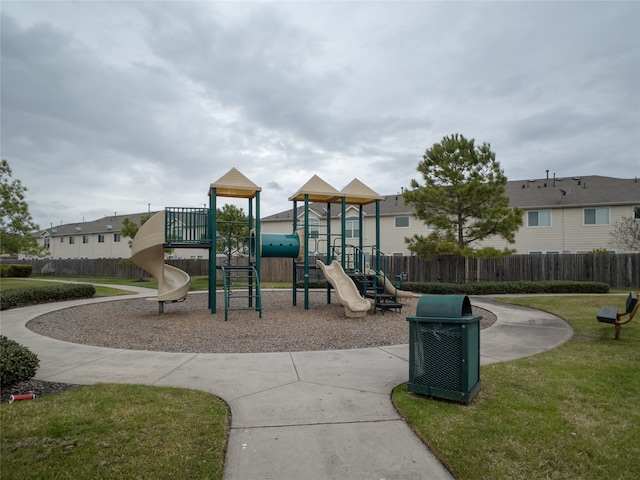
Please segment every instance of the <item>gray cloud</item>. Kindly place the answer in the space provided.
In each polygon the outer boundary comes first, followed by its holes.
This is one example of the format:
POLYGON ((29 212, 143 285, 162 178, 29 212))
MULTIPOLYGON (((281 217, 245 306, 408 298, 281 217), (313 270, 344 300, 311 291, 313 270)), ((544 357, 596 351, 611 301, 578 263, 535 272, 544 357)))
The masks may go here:
POLYGON ((639 173, 640 157, 640 46, 637 35, 640 7, 637 2, 352 2, 231 3, 217 2, 4 2, 1 15, 2 153, 27 188, 32 213, 39 224, 65 222, 168 206, 200 206, 207 203, 207 187, 234 166, 263 188, 261 213, 268 214, 290 207, 286 199, 315 173, 339 189, 356 177, 381 194, 393 194, 408 185, 425 150, 445 136, 456 132, 491 144, 509 179, 542 177, 546 167, 562 176, 598 174, 631 177, 639 173))

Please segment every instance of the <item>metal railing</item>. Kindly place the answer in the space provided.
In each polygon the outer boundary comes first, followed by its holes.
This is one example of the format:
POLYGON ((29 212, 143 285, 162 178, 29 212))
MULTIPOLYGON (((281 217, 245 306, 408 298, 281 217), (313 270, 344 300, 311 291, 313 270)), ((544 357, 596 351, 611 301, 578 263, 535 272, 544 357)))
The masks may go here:
POLYGON ((211 236, 209 230, 209 208, 166 207, 165 212, 165 243, 169 245, 200 245, 207 244, 211 245, 211 236))

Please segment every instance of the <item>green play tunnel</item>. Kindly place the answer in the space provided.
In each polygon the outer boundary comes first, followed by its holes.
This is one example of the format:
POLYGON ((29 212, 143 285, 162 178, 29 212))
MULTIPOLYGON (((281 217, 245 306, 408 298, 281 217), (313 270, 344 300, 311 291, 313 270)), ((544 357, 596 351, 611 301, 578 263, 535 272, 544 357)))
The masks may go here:
MULTIPOLYGON (((264 258, 267 257, 294 258, 298 258, 301 250, 301 245, 300 238, 297 233, 290 234, 272 233, 261 233, 260 242, 260 249, 259 256, 264 258)), ((255 232, 251 231, 251 251, 255 253, 255 232)))

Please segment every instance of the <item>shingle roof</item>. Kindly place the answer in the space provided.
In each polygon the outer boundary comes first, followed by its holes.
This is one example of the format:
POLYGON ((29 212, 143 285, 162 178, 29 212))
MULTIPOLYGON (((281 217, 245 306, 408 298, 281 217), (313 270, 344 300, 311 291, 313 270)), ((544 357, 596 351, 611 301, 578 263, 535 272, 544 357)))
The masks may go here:
MULTIPOLYGON (((640 205, 640 178, 623 179, 601 176, 586 176, 568 178, 519 180, 509 181, 506 187, 506 193, 510 200, 510 205, 528 209, 534 208, 575 207, 602 205, 640 205)), ((391 215, 405 215, 414 213, 413 207, 405 205, 401 194, 383 196, 380 205, 380 216, 391 215)), ((291 217, 291 209, 262 218, 262 221, 280 221, 291 217)), ((309 208, 316 212, 324 212, 325 203, 311 203, 309 208)), ((364 205, 363 210, 366 215, 375 215, 375 204, 364 205)), ((332 217, 339 216, 339 209, 332 209, 332 217)), ((298 207, 298 215, 303 214, 303 207, 298 207)))
POLYGON ((107 216, 91 221, 74 223, 54 226, 34 232, 34 236, 48 235, 53 237, 79 235, 83 235, 103 233, 116 233, 121 231, 123 220, 127 218, 140 225, 140 218, 145 215, 154 214, 158 212, 143 212, 131 214, 107 216))
MULTIPOLYGON (((414 208, 405 205, 402 195, 398 194, 396 195, 379 196, 380 202, 380 211, 381 215, 397 215, 404 214, 406 215, 413 214, 414 208)), ((281 221, 284 219, 292 218, 292 208, 266 217, 262 217, 261 221, 281 221)), ((326 216, 326 202, 311 202, 309 206, 310 211, 314 211, 322 218, 326 216)), ((375 215, 375 203, 370 203, 363 206, 363 211, 365 215, 375 215)), ((331 211, 332 218, 338 217, 341 213, 341 209, 334 206, 331 211)), ((304 206, 297 206, 297 215, 302 215, 304 212, 304 206)))
POLYGON ((640 179, 623 179, 601 176, 585 176, 579 177, 548 179, 536 179, 516 181, 508 181, 506 193, 510 200, 510 205, 523 208, 544 207, 549 208, 566 206, 577 207, 600 205, 619 205, 640 204, 640 179))
MULTIPOLYGON (((508 181, 505 192, 510 199, 510 205, 527 209, 540 208, 578 207, 604 205, 640 205, 640 178, 623 179, 601 176, 585 176, 581 177, 546 179, 535 179, 508 181)), ((128 218, 139 224, 141 216, 150 212, 108 216, 96 220, 55 226, 34 232, 35 237, 47 234, 54 236, 62 236, 120 232, 124 218, 128 218)), ((414 213, 413 207, 405 205, 401 194, 380 196, 380 212, 382 216, 395 215, 410 215, 414 213)), ((280 221, 291 218, 292 208, 260 219, 263 221, 280 221)), ((309 208, 320 216, 326 215, 326 202, 311 202, 309 208)), ((375 204, 371 203, 363 206, 364 215, 375 215, 375 204)), ((340 216, 340 208, 332 208, 332 217, 340 216)), ((301 215, 305 208, 298 205, 297 214, 301 215)))

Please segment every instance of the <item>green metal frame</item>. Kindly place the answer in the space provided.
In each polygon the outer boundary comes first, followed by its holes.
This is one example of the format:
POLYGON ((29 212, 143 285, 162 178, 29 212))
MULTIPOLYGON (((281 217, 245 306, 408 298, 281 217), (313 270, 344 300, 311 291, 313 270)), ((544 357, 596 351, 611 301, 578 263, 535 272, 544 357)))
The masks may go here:
MULTIPOLYGON (((166 208, 165 243, 166 247, 193 247, 210 248, 209 263, 209 292, 208 305, 212 314, 216 313, 217 307, 216 303, 217 273, 218 269, 216 249, 217 229, 217 188, 211 187, 209 194, 209 208, 166 208), (182 235, 176 239, 172 228, 176 222, 180 222, 182 235)), ((249 258, 254 267, 251 274, 256 276, 256 282, 249 282, 249 303, 251 308, 254 297, 252 289, 259 288, 260 256, 261 248, 260 191, 256 191, 254 197, 249 198, 248 213, 249 231, 255 230, 255 239, 249 242, 249 258)), ((304 292, 304 310, 309 308, 309 225, 309 194, 304 194, 304 248, 303 256, 304 292)), ((342 267, 346 268, 347 246, 345 235, 346 215, 346 200, 343 195, 340 204, 341 208, 340 259, 342 267)), ((375 262, 375 270, 380 272, 380 200, 376 200, 376 233, 374 255, 371 256, 371 263, 375 262)), ((327 202, 327 265, 336 257, 336 247, 331 245, 331 202, 327 202)), ((364 240, 364 219, 363 206, 359 204, 359 228, 358 249, 362 252, 364 240)), ((297 305, 297 270, 296 259, 293 260, 292 304, 297 305)), ((297 201, 293 200, 293 232, 298 230, 297 201)), ((331 293, 328 285, 327 290, 327 303, 331 303, 331 293)), ((361 269, 364 269, 364 256, 358 260, 361 269)))
POLYGON ((480 371, 480 324, 481 316, 471 314, 471 307, 467 296, 460 295, 431 295, 422 297, 418 303, 416 316, 406 317, 410 327, 409 374, 408 391, 468 404, 481 388, 480 371))
POLYGON ((260 291, 260 282, 258 273, 252 264, 247 266, 222 266, 221 270, 223 274, 225 317, 225 321, 228 321, 228 311, 249 310, 255 310, 259 312, 259 318, 262 318, 262 305, 260 291), (247 307, 237 306, 231 306, 231 299, 247 299, 247 307), (235 293, 234 287, 239 287, 243 292, 246 287, 247 295, 235 293), (246 280, 246 283, 235 284, 234 280, 246 280))
MULTIPOLYGON (((254 267, 250 274, 256 276, 256 282, 250 281, 248 286, 249 290, 249 307, 253 307, 253 299, 257 298, 256 303, 261 315, 261 304, 259 284, 260 260, 261 243, 260 226, 260 192, 256 191, 254 197, 248 199, 248 223, 249 231, 255 230, 255 237, 254 241, 250 241, 249 262, 253 262, 254 267), (254 288, 258 288, 256 294, 252 293, 254 288), (255 215, 254 214, 254 202, 255 204, 255 215), (255 226, 253 220, 255 216, 255 226)), ((217 310, 216 299, 217 275, 218 266, 215 245, 215 240, 217 233, 217 188, 211 187, 209 194, 209 236, 212 248, 209 257, 209 307, 212 314, 215 314, 217 310)))

